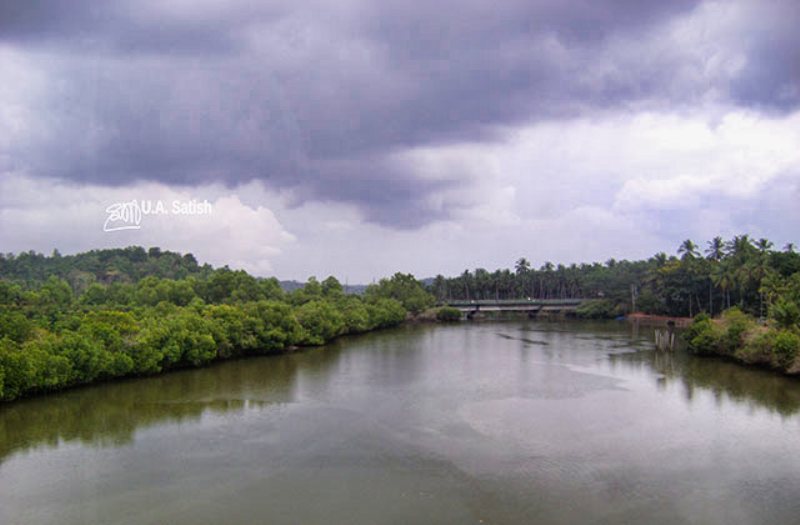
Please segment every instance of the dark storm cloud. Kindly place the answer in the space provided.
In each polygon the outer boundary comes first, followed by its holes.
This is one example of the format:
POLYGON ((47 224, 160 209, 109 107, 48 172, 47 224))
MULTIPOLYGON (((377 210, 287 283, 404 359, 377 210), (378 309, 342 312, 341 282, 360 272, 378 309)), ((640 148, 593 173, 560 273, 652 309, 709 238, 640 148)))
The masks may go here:
POLYGON ((800 3, 795 0, 775 0, 761 3, 757 21, 761 24, 757 32, 742 35, 746 42, 747 61, 742 71, 731 86, 731 94, 737 102, 747 106, 756 106, 783 112, 792 110, 800 107, 800 32, 797 27, 800 20, 800 3))
MULTIPOLYGON (((657 56, 600 76, 587 75, 598 60, 614 60, 602 54, 604 42, 623 37, 635 40, 695 8, 697 1, 513 1, 500 3, 481 1, 274 4, 189 2, 177 5, 161 2, 116 3, 67 1, 0 3, 0 42, 34 55, 33 63, 54 86, 35 101, 38 132, 12 140, 8 154, 15 168, 29 173, 111 185, 149 179, 180 185, 216 181, 234 184, 258 178, 273 186, 294 188, 297 198, 358 204, 369 220, 399 227, 415 227, 447 215, 448 210, 432 207, 426 199, 430 192, 468 179, 431 181, 395 155, 417 146, 492 139, 499 129, 537 119, 570 116, 587 110, 612 108, 632 102, 697 96, 703 87, 689 86, 684 95, 669 91, 673 64, 657 56)), ((750 62, 732 88, 732 96, 743 104, 797 106, 790 88, 757 90, 758 83, 786 86, 797 80, 796 39, 782 29, 786 41, 754 38, 750 48, 757 62, 750 62)))
POLYGON ((426 180, 407 176, 408 170, 399 163, 388 161, 380 156, 337 161, 322 162, 314 172, 313 182, 301 190, 300 198, 322 201, 331 200, 341 200, 357 203, 370 203, 363 210, 367 220, 381 224, 387 224, 402 228, 415 228, 424 225, 432 220, 446 218, 445 210, 435 208, 425 202, 425 196, 452 183, 447 181, 426 180))
POLYGON ((51 75, 60 81, 60 88, 43 99, 44 127, 52 140, 45 141, 47 153, 31 160, 35 172, 50 176, 64 176, 94 183, 123 184, 139 179, 154 179, 168 183, 187 184, 219 180, 233 183, 258 177, 266 172, 279 177, 295 174, 300 161, 292 155, 298 151, 297 138, 280 96, 280 86, 252 68, 227 62, 145 61, 135 64, 84 63, 51 68, 51 75))
POLYGON ((35 47, 55 46, 75 52, 87 51, 97 53, 104 52, 117 54, 144 53, 180 54, 187 53, 220 53, 233 52, 241 48, 241 30, 254 20, 268 20, 280 17, 284 9, 277 5, 254 7, 254 3, 231 1, 228 8, 204 9, 203 3, 184 2, 181 9, 169 7, 169 2, 136 1, 54 0, 10 0, 0 3, 0 41, 22 44, 35 47))
POLYGON ((655 0, 622 0, 614 1, 576 0, 569 2, 561 0, 512 0, 500 3, 487 2, 483 0, 447 0, 429 3, 390 0, 374 4, 364 25, 374 39, 388 43, 394 54, 417 60, 428 60, 502 47, 505 43, 530 41, 544 33, 551 33, 568 43, 595 42, 618 31, 640 31, 677 14, 684 13, 698 4, 698 0, 677 0, 666 2, 655 0))

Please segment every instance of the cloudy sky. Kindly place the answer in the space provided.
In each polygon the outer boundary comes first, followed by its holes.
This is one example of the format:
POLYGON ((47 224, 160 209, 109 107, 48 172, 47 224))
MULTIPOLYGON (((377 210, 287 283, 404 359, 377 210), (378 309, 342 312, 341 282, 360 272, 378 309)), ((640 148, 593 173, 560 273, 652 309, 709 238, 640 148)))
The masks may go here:
POLYGON ((573 0, 483 0, 187 1, 3 0, 0 13, 0 251, 76 252, 94 248, 137 244, 195 253, 200 260, 287 279, 333 274, 354 284, 402 270, 425 276, 460 273, 463 269, 509 267, 522 255, 535 264, 646 257, 660 250, 673 251, 684 237, 699 241, 746 232, 782 243, 800 241, 800 3, 796 0, 573 0), (139 203, 209 201, 213 212, 207 215, 144 214, 137 230, 103 231, 109 205, 135 200, 139 203))

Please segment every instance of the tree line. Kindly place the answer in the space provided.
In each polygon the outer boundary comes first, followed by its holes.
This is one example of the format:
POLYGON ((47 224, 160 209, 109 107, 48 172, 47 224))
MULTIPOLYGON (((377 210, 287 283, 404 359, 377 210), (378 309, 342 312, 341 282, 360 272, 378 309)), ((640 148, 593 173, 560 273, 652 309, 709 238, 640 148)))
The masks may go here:
POLYGON ((734 359, 743 363, 765 366, 790 374, 800 374, 800 271, 785 279, 772 280, 761 287, 761 294, 768 305, 766 319, 758 319, 743 312, 739 307, 735 306, 723 312, 719 318, 713 319, 706 313, 698 314, 684 335, 690 351, 703 355, 716 355, 734 359))
POLYGON ((716 315, 735 305, 745 312, 763 318, 782 283, 800 270, 800 256, 791 243, 777 251, 768 239, 754 240, 744 233, 727 241, 717 236, 702 247, 687 239, 678 247, 675 256, 660 252, 645 260, 634 261, 610 259, 604 263, 560 264, 545 263, 538 269, 533 268, 527 258, 520 258, 512 269, 500 269, 490 272, 481 268, 450 278, 439 275, 429 283, 429 289, 438 301, 533 298, 538 299, 557 299, 578 298, 591 299, 578 313, 588 317, 614 317, 635 311, 672 316, 693 316, 701 312, 716 315))
MULTIPOLYGON (((439 275, 425 286, 412 275, 399 273, 367 287, 362 295, 346 294, 334 276, 321 281, 312 277, 302 287, 287 293, 275 278, 259 279, 244 272, 198 264, 193 255, 134 247, 63 256, 55 251, 50 257, 30 252, 0 255, 0 401, 92 382, 200 365, 219 359, 282 352, 298 346, 320 345, 336 337, 397 325, 412 315, 449 300, 533 298, 542 299, 589 298, 578 310, 579 317, 612 317, 634 311, 688 317, 702 312, 689 336, 690 348, 700 353, 716 353, 793 371, 800 340, 800 258, 792 244, 776 251, 769 240, 740 235, 728 241, 715 237, 702 249, 689 239, 682 243, 673 257, 661 252, 646 260, 564 265, 545 264, 535 270, 525 257, 518 260, 513 270, 477 270, 449 278, 439 275), (721 320, 710 319, 727 310, 721 320)), ((438 319, 444 321, 460 318, 460 312, 440 309, 438 319)))
POLYGON ((0 277, 29 286, 41 283, 52 276, 66 280, 75 291, 81 292, 92 283, 109 284, 117 282, 128 283, 137 281, 147 276, 174 279, 181 279, 191 276, 201 277, 210 275, 214 269, 208 264, 200 266, 192 254, 182 254, 153 247, 146 250, 138 245, 125 248, 94 250, 73 255, 62 256, 58 250, 54 250, 50 256, 31 251, 14 254, 0 254, 0 277))
POLYGON ((153 374, 176 368, 200 366, 215 360, 282 352, 300 346, 321 345, 343 334, 355 334, 397 325, 405 320, 408 312, 418 312, 433 304, 433 299, 413 276, 399 273, 368 288, 363 296, 346 294, 338 280, 331 276, 321 282, 312 277, 303 287, 290 293, 284 292, 276 279, 258 279, 242 271, 198 266, 193 257, 153 249, 131 248, 123 250, 102 250, 68 257, 24 254, 3 257, 4 268, 0 276, 0 400, 7 400, 82 384, 128 376, 153 374), (86 273, 82 278, 69 280, 80 272, 86 273))

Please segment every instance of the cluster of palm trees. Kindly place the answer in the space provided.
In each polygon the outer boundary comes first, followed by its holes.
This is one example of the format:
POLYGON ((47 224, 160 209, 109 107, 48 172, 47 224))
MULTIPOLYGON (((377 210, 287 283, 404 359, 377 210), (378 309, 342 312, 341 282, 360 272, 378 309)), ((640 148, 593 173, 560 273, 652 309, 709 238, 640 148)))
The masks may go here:
MULTIPOLYGON (((755 303, 758 303, 757 312, 760 317, 764 317, 767 304, 778 287, 781 279, 787 277, 796 271, 796 251, 793 242, 785 245, 782 253, 773 251, 773 243, 764 237, 753 241, 747 234, 735 236, 732 240, 726 242, 719 236, 708 242, 704 258, 700 256, 697 245, 687 238, 678 249, 682 264, 691 272, 704 276, 708 282, 708 299, 706 311, 712 314, 735 305, 755 313, 755 303)), ((698 308, 703 303, 697 302, 698 308)))
POLYGON ((477 269, 473 272, 466 270, 457 277, 448 279, 440 275, 435 278, 430 286, 430 290, 440 302, 451 299, 462 300, 469 300, 531 298, 549 299, 583 297, 587 292, 585 286, 586 280, 585 276, 595 270, 604 268, 600 263, 565 266, 561 264, 557 265, 547 262, 538 270, 533 270, 528 259, 522 258, 517 261, 514 271, 507 269, 500 269, 490 272, 482 268, 477 269))
POLYGON ((455 300, 508 299, 528 297, 541 299, 594 298, 609 302, 618 311, 640 310, 645 312, 672 315, 693 315, 702 311, 714 314, 735 305, 756 315, 764 315, 769 302, 779 288, 781 280, 800 270, 800 258, 793 244, 787 244, 782 252, 773 251, 773 243, 766 239, 753 240, 747 235, 739 235, 726 242, 719 236, 707 242, 702 254, 699 245, 688 239, 679 246, 676 257, 661 252, 646 260, 632 261, 610 259, 605 263, 558 265, 547 262, 535 270, 527 258, 517 260, 514 269, 499 269, 493 272, 480 268, 472 272, 466 269, 459 277, 448 278, 438 275, 428 287, 439 301, 455 300))

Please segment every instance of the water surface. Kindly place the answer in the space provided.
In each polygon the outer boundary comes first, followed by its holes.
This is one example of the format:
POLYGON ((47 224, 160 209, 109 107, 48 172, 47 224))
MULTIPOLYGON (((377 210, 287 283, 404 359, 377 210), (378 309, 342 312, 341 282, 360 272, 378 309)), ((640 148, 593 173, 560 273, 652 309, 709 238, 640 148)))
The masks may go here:
POLYGON ((0 407, 0 524, 171 523, 369 524, 374 523, 695 523, 700 524, 799 523, 800 507, 800 381, 718 360, 653 352, 650 333, 638 333, 626 324, 508 322, 409 327, 342 340, 330 346, 285 356, 248 359, 155 377, 89 387, 0 407))

